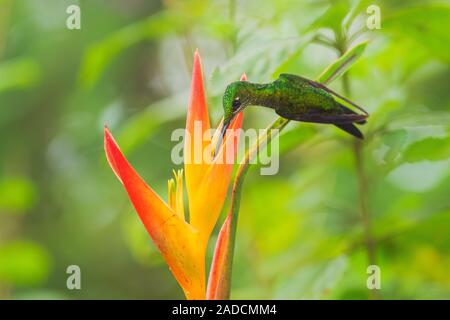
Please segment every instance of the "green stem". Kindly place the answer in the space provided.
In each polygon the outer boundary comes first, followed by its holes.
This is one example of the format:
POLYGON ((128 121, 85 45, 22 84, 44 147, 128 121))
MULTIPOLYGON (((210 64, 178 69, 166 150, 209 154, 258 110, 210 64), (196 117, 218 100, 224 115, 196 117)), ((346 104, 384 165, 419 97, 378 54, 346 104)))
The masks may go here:
POLYGON ((349 74, 347 71, 342 77, 342 84, 344 93, 346 96, 350 96, 350 92, 351 90, 349 78, 349 74))
MULTIPOLYGON (((360 213, 364 229, 364 235, 368 261, 368 265, 376 265, 376 247, 374 238, 372 234, 371 222, 368 204, 368 189, 367 178, 366 174, 364 170, 363 146, 361 141, 355 141, 354 147, 353 151, 355 160, 358 188, 358 200, 360 213)), ((375 289, 370 290, 370 298, 376 300, 381 298, 379 290, 375 289)))
MULTIPOLYGON (((367 254, 368 262, 369 265, 376 265, 375 242, 372 234, 371 225, 368 203, 368 192, 367 177, 363 165, 364 161, 363 154, 363 145, 359 139, 354 144, 353 152, 355 160, 358 189, 358 201, 360 214, 364 229, 364 235, 367 254)), ((347 71, 342 77, 342 82, 344 93, 350 98, 351 92, 349 74, 347 71)), ((375 289, 370 291, 370 298, 376 300, 381 298, 380 291, 375 289)))
POLYGON ((230 226, 230 231, 228 247, 227 251, 230 258, 228 259, 226 268, 228 275, 226 278, 229 283, 227 285, 227 292, 224 297, 225 299, 229 299, 230 295, 232 270, 232 266, 234 254, 237 224, 240 205, 241 194, 243 183, 251 161, 257 154, 260 149, 265 147, 274 137, 278 135, 281 130, 288 124, 290 120, 280 117, 278 117, 266 130, 263 135, 259 136, 258 138, 252 146, 246 153, 238 168, 232 189, 231 204, 229 215, 231 215, 230 226))

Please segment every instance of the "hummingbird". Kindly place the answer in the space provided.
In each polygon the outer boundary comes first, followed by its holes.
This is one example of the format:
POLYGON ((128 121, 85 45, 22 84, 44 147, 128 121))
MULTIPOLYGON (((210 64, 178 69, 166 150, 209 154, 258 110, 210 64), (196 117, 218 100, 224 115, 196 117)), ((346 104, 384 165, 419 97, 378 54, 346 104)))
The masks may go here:
POLYGON ((315 123, 328 124, 332 124, 352 135, 357 138, 363 139, 363 135, 354 124, 364 124, 369 115, 365 110, 349 100, 333 91, 322 84, 293 74, 280 74, 279 78, 270 83, 262 84, 245 81, 237 81, 228 85, 223 96, 223 100, 224 120, 222 129, 216 149, 216 153, 221 144, 226 131, 234 117, 248 106, 260 106, 274 109, 276 113, 280 116, 290 120, 315 123), (336 97, 363 112, 363 114, 357 113, 336 100, 336 97))

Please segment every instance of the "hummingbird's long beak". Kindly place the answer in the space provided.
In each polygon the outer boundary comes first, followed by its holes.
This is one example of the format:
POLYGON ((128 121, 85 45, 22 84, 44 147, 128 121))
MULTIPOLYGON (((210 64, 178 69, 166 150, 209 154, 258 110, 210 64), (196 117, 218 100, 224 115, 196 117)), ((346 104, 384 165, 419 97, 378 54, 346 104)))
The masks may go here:
POLYGON ((226 122, 225 121, 222 128, 216 146, 214 154, 214 157, 216 157, 222 144, 224 137, 229 126, 231 122, 231 120, 230 120, 226 122))

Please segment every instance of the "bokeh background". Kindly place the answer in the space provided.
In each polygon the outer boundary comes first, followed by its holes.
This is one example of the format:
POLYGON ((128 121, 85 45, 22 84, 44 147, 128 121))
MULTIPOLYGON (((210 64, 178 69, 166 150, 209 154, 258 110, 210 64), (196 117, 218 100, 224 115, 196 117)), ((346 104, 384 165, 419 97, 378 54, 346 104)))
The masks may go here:
MULTIPOLYGON (((137 0, 0 0, 0 299, 132 299, 183 298, 183 294, 141 224, 121 186, 106 163, 102 143, 102 126, 107 123, 134 167, 163 196, 174 165, 170 160, 172 130, 184 127, 194 50, 198 48, 202 57, 212 123, 217 123, 221 115, 221 94, 227 84, 246 72, 250 81, 268 82, 284 71, 314 78, 352 44, 370 39, 366 52, 344 77, 330 86, 346 94, 372 114, 368 123, 362 129, 367 137, 362 146, 332 126, 291 123, 281 137, 280 172, 274 176, 261 176, 256 166, 250 171, 245 183, 238 229, 232 298, 339 299, 443 299, 450 298, 450 110, 450 7, 448 1, 349 1, 171 0, 159 1, 137 0), (81 266, 82 290, 66 289, 66 267, 72 264, 81 266), (367 265, 380 265, 382 290, 375 292, 366 289, 367 265), (381 30, 366 30, 367 7, 373 3, 381 8, 381 30), (81 7, 81 30, 66 29, 67 7, 73 3, 81 7)), ((244 128, 265 128, 275 116, 270 110, 249 108, 244 119, 244 128)))

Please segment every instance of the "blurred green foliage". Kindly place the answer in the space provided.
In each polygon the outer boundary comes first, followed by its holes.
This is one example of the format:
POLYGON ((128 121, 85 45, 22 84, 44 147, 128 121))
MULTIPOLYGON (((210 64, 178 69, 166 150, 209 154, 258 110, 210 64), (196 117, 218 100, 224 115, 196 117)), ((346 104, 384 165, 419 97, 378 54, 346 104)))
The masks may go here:
MULTIPOLYGON (((189 0, 144 1, 94 0, 2 0, 0 8, 0 298, 139 298, 182 298, 182 293, 134 212, 123 189, 106 164, 102 146, 102 126, 108 124, 132 164, 157 192, 166 195, 166 181, 174 167, 170 160, 172 129, 184 127, 193 52, 198 47, 202 57, 212 123, 217 123, 221 114, 221 95, 226 85, 246 71, 249 81, 267 82, 285 71, 314 79, 346 49, 367 40, 367 49, 341 81, 332 82, 332 89, 345 93, 372 114, 363 130, 367 138, 361 146, 333 127, 291 122, 280 138, 280 172, 274 176, 260 176, 256 165, 245 182, 238 228, 232 298, 363 299, 378 296, 366 288, 366 268, 371 262, 381 266, 382 288, 378 295, 385 299, 414 298, 450 298, 450 197, 450 143, 449 40, 450 6, 449 1, 285 0, 281 1, 189 0), (82 291, 66 290, 66 268, 75 263, 82 269, 82 291), (81 9, 81 30, 68 30, 65 25, 67 5, 78 4, 81 9), (366 29, 367 7, 373 3, 381 7, 381 30, 366 29), (363 220, 368 215, 369 228, 363 220)), ((275 116, 270 110, 251 108, 245 113, 244 128, 264 128, 275 116)))
POLYGON ((33 183, 24 179, 14 178, 5 178, 0 181, 0 208, 2 209, 1 213, 25 213, 27 209, 33 207, 36 197, 36 191, 33 183))
POLYGON ((32 242, 16 241, 0 247, 0 278, 2 282, 13 283, 18 286, 31 285, 42 282, 48 275, 49 271, 49 259, 45 250, 39 246, 32 242))

